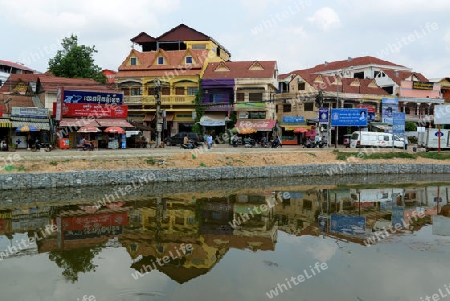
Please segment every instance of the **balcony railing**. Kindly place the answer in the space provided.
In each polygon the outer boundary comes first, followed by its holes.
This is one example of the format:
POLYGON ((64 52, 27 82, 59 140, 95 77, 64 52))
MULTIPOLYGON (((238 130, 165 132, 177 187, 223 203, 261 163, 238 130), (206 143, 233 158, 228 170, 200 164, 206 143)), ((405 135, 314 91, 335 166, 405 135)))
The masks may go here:
MULTIPOLYGON (((195 95, 161 95, 161 104, 166 105, 184 105, 191 104, 191 105, 195 103, 195 95)), ((139 95, 137 96, 124 96, 123 99, 124 104, 138 104, 155 105, 156 101, 154 96, 139 95)))

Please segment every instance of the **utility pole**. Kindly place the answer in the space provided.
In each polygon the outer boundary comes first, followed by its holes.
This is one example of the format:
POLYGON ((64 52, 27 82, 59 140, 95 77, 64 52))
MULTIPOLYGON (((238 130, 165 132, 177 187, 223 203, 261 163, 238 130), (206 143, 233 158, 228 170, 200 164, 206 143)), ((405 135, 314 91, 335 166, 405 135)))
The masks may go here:
POLYGON ((161 100, 161 96, 160 92, 161 88, 161 83, 159 79, 155 79, 155 90, 156 110, 156 132, 155 143, 155 147, 160 145, 161 134, 162 130, 162 125, 163 121, 160 115, 161 100))

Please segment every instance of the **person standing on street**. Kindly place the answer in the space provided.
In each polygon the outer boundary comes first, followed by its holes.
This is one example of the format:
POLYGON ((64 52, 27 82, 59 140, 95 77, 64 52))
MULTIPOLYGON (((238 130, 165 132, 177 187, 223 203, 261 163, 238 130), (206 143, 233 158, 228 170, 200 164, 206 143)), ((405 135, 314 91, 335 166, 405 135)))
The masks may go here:
POLYGON ((404 149, 407 150, 408 144, 408 138, 409 137, 405 136, 404 141, 404 149))
POLYGON ((213 141, 211 134, 210 133, 207 137, 207 141, 208 149, 211 149, 213 141))

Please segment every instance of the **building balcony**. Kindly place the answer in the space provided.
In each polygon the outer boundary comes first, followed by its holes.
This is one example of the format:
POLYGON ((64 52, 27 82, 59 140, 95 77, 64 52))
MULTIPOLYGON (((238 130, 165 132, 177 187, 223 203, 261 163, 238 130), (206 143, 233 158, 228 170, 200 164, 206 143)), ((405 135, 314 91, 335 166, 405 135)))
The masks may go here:
MULTIPOLYGON (((161 105, 193 105, 195 102, 195 95, 161 95, 161 105)), ((143 105, 141 104, 150 105, 156 105, 156 100, 154 96, 140 95, 136 96, 123 96, 123 103, 126 105, 130 104, 143 105)))

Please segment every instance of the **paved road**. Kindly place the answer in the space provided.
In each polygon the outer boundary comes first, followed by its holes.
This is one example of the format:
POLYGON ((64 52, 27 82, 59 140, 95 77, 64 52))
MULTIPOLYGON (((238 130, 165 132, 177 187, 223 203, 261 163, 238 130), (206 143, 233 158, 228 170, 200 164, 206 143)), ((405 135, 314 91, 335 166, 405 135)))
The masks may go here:
MULTIPOLYGON (((55 149, 50 152, 33 152, 25 150, 19 150, 15 152, 0 152, 0 158, 10 157, 16 155, 20 155, 20 160, 27 161, 38 161, 42 160, 59 161, 70 159, 121 158, 127 158, 170 155, 180 153, 184 153, 193 151, 182 149, 176 145, 163 148, 140 148, 118 149, 113 150, 109 149, 102 149, 94 151, 84 151, 61 149, 55 149)), ((281 148, 271 149, 273 148, 246 148, 242 146, 235 148, 229 145, 221 144, 215 144, 212 149, 202 148, 194 151, 198 152, 223 154, 230 153, 264 153, 307 152, 318 153, 326 151, 335 150, 334 146, 329 148, 316 148, 312 149, 294 145, 286 145, 281 148)), ((355 149, 351 149, 340 146, 338 151, 356 151, 355 149)), ((390 148, 380 150, 388 152, 393 150, 390 148)))

